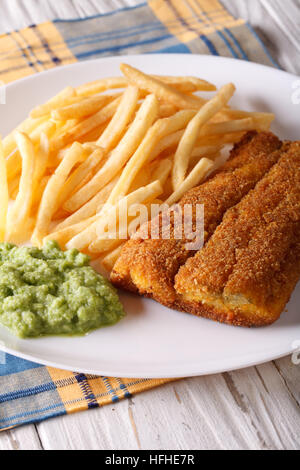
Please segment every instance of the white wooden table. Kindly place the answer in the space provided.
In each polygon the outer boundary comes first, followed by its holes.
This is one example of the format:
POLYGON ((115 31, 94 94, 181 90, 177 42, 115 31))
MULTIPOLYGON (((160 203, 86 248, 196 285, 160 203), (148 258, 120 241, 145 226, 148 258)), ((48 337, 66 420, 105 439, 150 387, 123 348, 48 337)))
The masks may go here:
MULTIPOLYGON (((0 450, 59 449, 69 450, 122 449, 181 450, 206 449, 300 449, 300 365, 294 365, 290 356, 276 361, 244 370, 205 377, 185 379, 136 396, 132 399, 95 410, 57 418, 36 425, 31 425, 0 433, 0 450)), ((277 60, 284 69, 300 74, 300 0, 223 0, 223 4, 235 15, 248 19, 263 37, 277 60)), ((0 0, 0 33, 56 17, 74 17, 90 15, 142 2, 140 0, 62 0, 54 2, 50 0, 0 0)))

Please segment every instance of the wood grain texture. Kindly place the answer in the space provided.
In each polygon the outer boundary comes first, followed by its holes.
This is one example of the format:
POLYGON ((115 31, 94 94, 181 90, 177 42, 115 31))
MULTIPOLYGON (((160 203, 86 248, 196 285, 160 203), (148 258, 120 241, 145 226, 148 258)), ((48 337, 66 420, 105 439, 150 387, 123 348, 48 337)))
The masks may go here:
POLYGON ((297 393, 299 394, 300 368, 292 364, 289 357, 276 362, 220 375, 185 379, 139 395, 130 400, 85 413, 68 416, 41 423, 36 427, 45 449, 142 449, 161 450, 170 448, 178 450, 207 449, 232 449, 267 450, 300 449, 300 411, 297 393))
POLYGON ((243 18, 249 22, 264 42, 268 48, 273 57, 283 69, 292 73, 300 74, 300 62, 299 58, 300 52, 300 0, 236 0, 221 0, 224 5, 234 16, 243 18))
POLYGON ((0 450, 42 450, 43 448, 38 434, 34 425, 27 426, 21 427, 0 433, 0 450))
MULTIPOLYGON (((182 380, 139 395, 131 399, 95 410, 62 417, 0 433, 0 450, 81 449, 151 449, 155 450, 174 449, 180 450, 199 449, 300 449, 300 366, 293 365, 290 356, 271 363, 238 371, 206 377, 199 377, 182 380)), ((221 0, 230 12, 249 21, 269 47, 273 56, 283 68, 291 72, 300 73, 300 0, 221 0)), ((141 0, 62 0, 54 2, 50 0, 0 0, 0 33, 57 17, 68 18, 104 13, 113 9, 141 3, 141 0)))

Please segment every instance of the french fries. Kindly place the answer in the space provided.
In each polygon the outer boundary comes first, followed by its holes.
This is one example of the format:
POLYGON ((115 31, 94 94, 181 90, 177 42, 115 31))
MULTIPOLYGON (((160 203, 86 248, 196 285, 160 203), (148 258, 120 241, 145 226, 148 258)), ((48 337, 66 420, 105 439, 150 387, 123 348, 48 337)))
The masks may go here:
MULTIPOLYGON (((90 180, 89 176, 97 167, 102 161, 106 155, 104 151, 101 147, 99 147, 91 153, 77 168, 68 179, 65 184, 61 192, 59 197, 60 205, 64 206, 64 201, 77 189, 75 188, 81 187, 83 180, 87 179, 86 183, 90 180)), ((85 148, 83 152, 85 154, 85 148)))
POLYGON ((190 93, 198 91, 216 91, 216 86, 210 83, 205 80, 200 79, 197 77, 188 77, 183 76, 179 77, 173 76, 153 75, 153 77, 171 86, 184 93, 190 93))
POLYGON ((123 74, 127 77, 129 81, 135 84, 140 88, 149 92, 155 94, 158 99, 169 102, 177 107, 181 109, 198 109, 204 104, 204 100, 200 99, 199 97, 186 95, 178 91, 167 84, 136 69, 126 64, 121 64, 120 68, 123 74))
POLYGON ((174 164, 172 178, 174 190, 178 189, 184 181, 189 163, 189 159, 196 142, 198 136, 201 129, 207 121, 211 119, 214 115, 224 107, 232 96, 235 90, 234 84, 228 84, 221 88, 215 97, 204 105, 195 116, 188 125, 182 137, 174 158, 174 164))
MULTIPOLYGON (((53 135, 56 130, 56 125, 50 121, 46 121, 41 124, 33 130, 31 134, 23 133, 29 136, 33 143, 37 147, 40 142, 40 138, 41 134, 45 134, 49 139, 53 135)), ((8 156, 7 161, 7 177, 9 182, 21 171, 22 161, 19 150, 17 146, 12 153, 8 156)))
MULTIPOLYGON (((124 205, 128 207, 133 204, 140 203, 151 197, 155 198, 162 193, 162 188, 159 181, 156 181, 145 187, 140 188, 122 199, 116 205, 110 206, 112 205, 105 206, 97 220, 82 232, 69 241, 66 248, 76 248, 82 251, 91 244, 94 248, 94 240, 96 237, 98 245, 102 244, 101 240, 110 222, 112 216, 124 205)), ((105 237, 104 242, 105 244, 105 237)))
POLYGON ((70 119, 79 119, 88 116, 97 112, 105 105, 112 101, 112 97, 108 95, 98 95, 98 96, 87 98, 70 105, 56 109, 51 111, 51 117, 55 120, 62 121, 66 121, 70 119))
POLYGON ((102 260, 102 265, 108 273, 111 272, 115 264, 121 253, 124 243, 122 243, 122 244, 106 255, 102 260))
POLYGON ((106 78, 94 81, 80 86, 76 88, 76 95, 84 97, 103 92, 107 90, 117 89, 124 88, 128 85, 128 81, 123 77, 113 77, 109 78, 106 78))
POLYGON ((179 201, 184 194, 189 190, 201 182, 212 168, 214 166, 212 161, 206 158, 202 158, 197 164, 192 171, 188 176, 166 201, 166 204, 171 205, 179 201))
POLYGON ((12 208, 8 215, 7 221, 6 240, 11 240, 17 242, 21 239, 23 231, 23 226, 26 222, 30 214, 31 206, 33 200, 32 183, 34 181, 35 167, 35 155, 34 146, 30 138, 25 134, 18 131, 16 133, 16 141, 22 160, 22 171, 19 186, 19 191, 12 208))
POLYGON ((160 119, 149 129, 145 137, 136 151, 125 167, 120 179, 111 194, 108 200, 108 203, 115 204, 117 200, 125 195, 133 182, 137 174, 149 159, 149 157, 159 139, 164 137, 168 134, 181 127, 192 118, 193 112, 185 111, 180 111, 170 118, 160 119))
POLYGON ((162 193, 163 189, 159 181, 154 181, 154 182, 131 193, 127 196, 121 199, 116 206, 108 207, 108 209, 104 208, 103 214, 97 225, 96 234, 96 240, 92 241, 89 246, 89 251, 92 253, 99 253, 107 251, 108 249, 112 249, 119 244, 122 243, 122 239, 127 239, 129 235, 130 225, 128 225, 128 220, 132 210, 134 207, 142 202, 150 201, 151 202, 156 199, 156 197, 162 193), (110 220, 115 214, 119 215, 118 220, 119 223, 117 236, 106 230, 110 220), (127 210, 127 215, 123 213, 127 210), (122 217, 126 215, 125 220, 122 217))
POLYGON ((35 108, 25 120, 0 143, 0 239, 19 243, 30 240, 35 245, 41 246, 47 240, 56 240, 62 248, 76 248, 99 260, 101 266, 109 272, 118 258, 125 242, 148 219, 154 204, 166 207, 176 204, 188 190, 200 183, 221 164, 224 158, 223 147, 238 141, 246 130, 267 131, 274 118, 273 114, 231 109, 228 103, 235 90, 234 85, 228 84, 217 90, 215 85, 197 77, 176 77, 145 73, 129 65, 121 64, 123 76, 100 79, 77 87, 67 87, 44 104, 35 108), (212 93, 211 98, 198 96, 200 91, 212 93))
POLYGON ((107 183, 113 178, 121 167, 123 167, 138 146, 141 140, 156 118, 158 110, 158 102, 154 95, 149 95, 143 103, 137 114, 135 119, 125 135, 118 145, 114 150, 106 163, 88 184, 69 199, 65 205, 65 209, 71 212, 75 211, 90 199, 107 183))
POLYGON ((61 222, 57 228, 61 228, 60 229, 79 222, 85 218, 96 214, 100 206, 107 202, 107 200, 112 190, 120 177, 120 172, 114 179, 98 192, 95 196, 79 209, 76 211, 62 222, 61 222))
POLYGON ((94 222, 95 222, 97 217, 95 215, 79 222, 77 224, 71 225, 62 229, 51 233, 43 239, 44 243, 50 240, 55 239, 63 249, 67 242, 71 239, 90 226, 94 222))
POLYGON ((74 167, 82 158, 82 146, 75 142, 69 150, 64 158, 50 179, 45 189, 42 199, 37 218, 36 226, 32 236, 32 242, 40 246, 43 239, 47 235, 52 217, 57 209, 57 202, 59 198, 60 191, 71 171, 74 167))
POLYGON ((32 119, 38 118, 50 113, 54 109, 68 105, 72 102, 72 98, 76 97, 76 92, 73 88, 68 86, 55 96, 43 105, 37 107, 29 114, 32 119))
POLYGON ((126 127, 130 121, 136 109, 138 101, 139 93, 139 89, 134 86, 128 86, 124 93, 116 112, 109 124, 97 142, 98 145, 108 150, 112 149, 118 143, 121 136, 126 127))
POLYGON ((59 150, 64 147, 68 144, 73 140, 78 139, 83 136, 91 132, 96 128, 100 126, 107 121, 112 118, 116 110, 119 103, 120 98, 116 98, 106 106, 95 114, 80 122, 69 130, 61 134, 57 139, 52 142, 51 147, 51 151, 54 152, 59 150))
MULTIPOLYGON (((25 133, 30 135, 36 128, 44 122, 45 122, 46 118, 44 117, 37 119, 33 119, 29 117, 18 126, 15 130, 17 130, 25 133)), ((4 158, 8 158, 11 153, 16 149, 16 145, 14 131, 13 131, 4 138, 2 144, 3 144, 3 148, 4 158)))

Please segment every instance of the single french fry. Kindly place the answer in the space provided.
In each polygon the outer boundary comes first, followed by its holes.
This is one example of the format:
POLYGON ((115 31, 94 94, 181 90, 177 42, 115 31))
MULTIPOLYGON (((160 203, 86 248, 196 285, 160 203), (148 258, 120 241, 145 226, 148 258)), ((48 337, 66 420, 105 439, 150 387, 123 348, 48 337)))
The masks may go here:
POLYGON ((109 90, 113 89, 126 88, 128 84, 127 78, 123 77, 111 77, 107 78, 101 79, 84 84, 77 87, 76 90, 77 95, 82 96, 88 96, 100 93, 109 90))
POLYGON ((222 120, 226 119, 232 120, 236 120, 248 118, 252 118, 254 124, 253 129, 260 131, 265 131, 269 130, 271 125, 275 118, 275 116, 273 113, 257 112, 252 112, 240 110, 233 109, 225 107, 219 114, 222 118, 222 120))
POLYGON ((15 136, 17 145, 22 159, 22 171, 19 186, 19 191, 13 206, 9 212, 7 220, 6 241, 15 241, 18 237, 18 232, 21 232, 26 221, 29 216, 33 199, 32 182, 34 180, 35 164, 35 151, 33 143, 27 134, 17 131, 15 136))
POLYGON ((207 124, 203 126, 198 136, 199 137, 209 135, 225 134, 244 131, 253 130, 255 127, 254 121, 251 117, 238 120, 234 120, 222 122, 207 124))
POLYGON ((97 219, 96 215, 85 219, 78 223, 62 229, 57 231, 52 232, 43 239, 43 243, 45 243, 49 240, 54 240, 58 242, 61 248, 64 248, 66 244, 69 240, 88 227, 97 219))
POLYGON ((57 209, 57 202, 59 198, 59 194, 62 187, 74 166, 81 160, 83 150, 81 145, 75 142, 69 150, 64 158, 49 181, 43 195, 38 213, 37 220, 32 239, 33 244, 40 246, 43 239, 48 233, 51 220, 53 215, 57 209))
POLYGON ((38 118, 45 115, 45 114, 49 114, 52 110, 70 103, 70 97, 71 99, 76 96, 76 92, 74 88, 68 86, 59 93, 44 104, 35 108, 35 109, 31 111, 30 116, 32 118, 38 118))
POLYGON ((98 145, 108 150, 110 150, 117 145, 123 133, 130 121, 136 109, 138 101, 139 95, 139 89, 134 86, 128 86, 123 95, 115 114, 110 122, 100 137, 97 142, 98 145))
POLYGON ((208 175, 209 171, 213 169, 214 163, 210 160, 206 158, 202 158, 197 164, 178 189, 176 189, 166 201, 165 203, 171 206, 172 205, 180 200, 185 193, 198 184, 208 175))
MULTIPOLYGON (((93 170, 92 170, 87 174, 86 175, 76 187, 75 190, 70 194, 72 194, 80 189, 86 185, 91 179, 94 175, 100 168, 103 163, 104 162, 100 162, 98 165, 97 164, 93 170)), ((68 215, 65 216, 68 216, 70 214, 62 208, 60 209, 68 215)))
POLYGON ((101 261, 102 264, 105 269, 109 272, 111 272, 114 266, 120 255, 124 245, 125 245, 125 242, 124 242, 112 251, 107 254, 101 261))
POLYGON ((111 204, 105 205, 101 212, 98 215, 97 219, 92 225, 69 241, 67 245, 68 250, 70 248, 84 249, 92 243, 104 233, 112 217, 115 217, 118 212, 125 206, 128 208, 133 204, 140 203, 152 196, 155 198, 162 193, 162 188, 160 182, 156 181, 145 187, 140 188, 132 193, 126 196, 119 201, 117 205, 113 206, 111 204))
POLYGON ((127 164, 117 184, 113 190, 108 200, 108 203, 115 204, 119 198, 125 196, 138 173, 145 164, 148 161, 155 146, 160 139, 182 127, 185 124, 190 121, 194 115, 194 110, 181 110, 170 118, 160 119, 154 123, 154 124, 148 131, 146 135, 134 154, 127 164))
POLYGON ((207 157, 212 160, 218 153, 221 150, 222 146, 220 145, 209 145, 207 146, 197 146, 194 148, 192 153, 190 157, 190 166, 194 166, 198 162, 200 158, 207 157))
POLYGON ((114 233, 110 233, 108 232, 99 239, 98 239, 90 244, 88 248, 88 252, 95 256, 96 254, 98 255, 114 249, 118 246, 122 244, 124 240, 117 237, 116 237, 114 233))
POLYGON ((216 91, 216 87, 215 85, 197 77, 189 76, 171 76, 157 75, 153 75, 153 77, 175 88, 179 91, 185 93, 190 93, 198 91, 216 91))
POLYGON ((34 217, 29 216, 23 221, 21 229, 16 230, 14 233, 9 236, 7 234, 6 238, 6 242, 10 243, 19 244, 27 244, 30 239, 31 236, 34 228, 35 221, 34 217))
MULTIPOLYGON (((56 130, 56 125, 52 122, 46 121, 36 128, 33 131, 29 136, 32 142, 35 147, 40 144, 40 138, 41 134, 45 134, 49 140, 56 130)), ((16 148, 14 152, 7 158, 7 174, 8 182, 10 182, 21 170, 22 163, 22 159, 18 148, 16 148)))
MULTIPOLYGON (((14 178, 9 181, 7 179, 8 188, 9 198, 15 200, 19 190, 19 185, 21 174, 22 173, 18 173, 14 178)), ((7 176, 7 171, 6 173, 6 178, 7 176)))
POLYGON ((67 145, 76 139, 77 140, 83 136, 91 132, 103 124, 107 121, 112 118, 119 104, 120 98, 117 98, 111 102, 95 114, 80 122, 66 132, 62 132, 60 136, 59 136, 51 142, 51 151, 55 152, 59 150, 67 145))
POLYGON ((128 193, 130 193, 140 188, 140 187, 148 185, 150 182, 154 180, 155 179, 151 179, 151 168, 149 164, 148 166, 144 166, 137 174, 133 180, 128 191, 128 193))
POLYGON ((31 211, 31 215, 34 217, 32 218, 36 217, 39 206, 45 189, 49 181, 50 177, 49 175, 45 175, 40 181, 34 193, 34 199, 32 205, 31 211))
POLYGON ((154 160, 162 153, 166 150, 168 149, 172 149, 173 147, 177 146, 184 132, 184 128, 170 134, 159 140, 157 144, 154 148, 149 159, 149 161, 153 161, 154 160))
POLYGON ((3 153, 5 158, 8 158, 10 154, 14 152, 16 150, 15 131, 16 130, 23 132, 30 135, 31 133, 43 123, 44 123, 46 118, 44 116, 43 118, 33 119, 32 118, 28 118, 18 125, 15 130, 14 130, 4 138, 2 143, 3 145, 3 153))
POLYGON ((104 165, 86 186, 73 195, 64 205, 65 209, 71 212, 75 211, 89 200, 113 178, 117 173, 126 163, 138 147, 145 134, 150 127, 157 116, 158 106, 158 102, 154 95, 148 95, 139 110, 132 124, 116 148, 112 152, 110 157, 104 165))
POLYGON ((103 188, 89 201, 79 209, 68 217, 63 221, 56 226, 55 230, 57 231, 67 227, 78 223, 85 219, 94 215, 98 212, 99 207, 106 203, 110 193, 118 180, 120 176, 120 171, 117 176, 109 183, 103 188))
POLYGON ((84 135, 75 140, 79 142, 80 143, 84 144, 87 143, 96 143, 103 133, 107 126, 110 121, 108 120, 102 125, 98 127, 97 127, 87 134, 84 135))
POLYGON ((158 79, 146 74, 127 64, 121 64, 120 69, 129 81, 135 84, 140 88, 156 95, 158 99, 172 104, 181 109, 199 109, 203 105, 204 101, 198 97, 184 94, 158 79))
POLYGON ((218 134, 216 135, 202 136, 197 139, 196 146, 221 146, 227 144, 232 144, 238 142, 242 137, 244 133, 245 132, 234 132, 236 133, 232 133, 223 135, 218 134))
POLYGON ((54 122, 50 121, 43 122, 40 126, 33 130, 33 131, 30 135, 30 137, 34 145, 39 145, 40 143, 40 138, 41 134, 45 134, 45 135, 49 140, 54 136, 57 131, 59 131, 59 126, 57 126, 54 122))
POLYGON ((40 144, 37 152, 36 153, 35 166, 34 177, 32 182, 33 190, 33 194, 37 191, 41 181, 45 174, 48 165, 49 151, 49 140, 46 134, 42 133, 40 136, 40 144))
POLYGON ((0 209, 0 242, 4 242, 6 231, 7 215, 8 209, 8 202, 9 198, 8 189, 6 169, 6 162, 5 160, 1 135, 0 137, 0 202, 1 200, 0 209))
POLYGON ((159 118, 164 118, 172 116, 174 114, 178 111, 178 108, 172 104, 163 102, 161 102, 159 108, 159 118))
POLYGON ((91 243, 88 248, 88 252, 92 255, 98 255, 106 252, 107 251, 115 249, 115 248, 123 243, 123 240, 119 238, 112 238, 110 237, 115 235, 107 233, 109 234, 105 235, 102 239, 91 243))
POLYGON ((87 151, 91 153, 94 152, 96 150, 98 150, 99 146, 96 142, 85 142, 87 143, 83 143, 82 146, 84 149, 89 150, 87 151))
POLYGON ((97 112, 107 104, 112 101, 111 95, 98 95, 96 96, 87 98, 73 104, 60 108, 56 109, 51 112, 51 117, 56 120, 66 121, 70 119, 80 119, 84 117, 88 116, 97 112))
MULTIPOLYGON (((154 216, 158 215, 160 206, 164 203, 158 199, 152 199, 148 203, 143 203, 143 209, 141 212, 139 207, 137 207, 137 211, 140 212, 138 216, 134 217, 128 224, 128 238, 131 238, 143 224, 149 221, 154 216), (152 209, 155 204, 156 206, 156 210, 154 214, 152 209)), ((133 214, 136 215, 135 205, 131 206, 132 211, 129 211, 129 216, 133 214)))
POLYGON ((269 113, 269 115, 261 115, 258 113, 257 115, 252 117, 254 124, 255 129, 259 131, 267 131, 269 130, 271 125, 275 118, 275 115, 269 113))
POLYGON ((259 112, 253 112, 229 108, 225 108, 222 112, 226 116, 231 119, 236 119, 251 118, 256 119, 256 118, 260 119, 264 119, 267 121, 271 121, 271 122, 275 119, 275 115, 273 113, 259 112))
POLYGON ((84 160, 74 172, 70 175, 63 188, 59 198, 60 204, 64 208, 64 202, 82 182, 99 164, 103 160, 105 156, 105 151, 99 147, 91 153, 89 157, 84 160))
POLYGON ((172 179, 174 191, 181 186, 185 178, 189 163, 190 156, 195 145, 199 133, 206 122, 210 119, 219 111, 224 107, 232 96, 235 90, 234 84, 227 84, 221 88, 215 96, 203 106, 189 123, 179 143, 174 159, 174 165, 172 175, 172 179))
POLYGON ((160 160, 157 164, 157 165, 152 174, 152 178, 155 182, 155 180, 159 180, 163 188, 171 172, 172 168, 172 163, 171 159, 167 158, 166 158, 162 160, 160 160))

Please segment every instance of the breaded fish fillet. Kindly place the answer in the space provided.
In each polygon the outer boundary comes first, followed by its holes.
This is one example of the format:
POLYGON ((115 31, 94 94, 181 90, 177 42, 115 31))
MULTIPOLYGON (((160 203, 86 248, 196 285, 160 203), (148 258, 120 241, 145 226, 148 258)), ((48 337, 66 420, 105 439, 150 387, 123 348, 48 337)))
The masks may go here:
POLYGON ((182 308, 194 314, 207 317, 230 324, 246 326, 257 326, 270 324, 277 320, 289 299, 300 277, 300 142, 284 143, 282 156, 269 172, 239 204, 227 211, 222 222, 204 248, 187 261, 176 276, 176 290, 182 297, 182 308))
MULTIPOLYGON (((221 221, 225 212, 240 201, 256 184, 279 159, 281 143, 279 139, 271 133, 263 133, 249 132, 243 138, 232 150, 230 158, 224 166, 206 182, 188 192, 180 202, 181 208, 186 204, 191 204, 193 209, 195 229, 196 206, 204 203, 204 242, 209 239, 221 221)), ((185 249, 188 241, 184 236, 181 240, 174 233, 177 227, 172 213, 170 222, 171 228, 170 239, 163 239, 162 234, 164 229, 162 215, 155 218, 146 226, 146 232, 151 230, 153 226, 158 225, 159 231, 158 239, 145 239, 136 237, 127 242, 122 251, 119 259, 115 265, 111 275, 112 282, 118 286, 153 298, 165 305, 176 308, 181 308, 177 303, 178 297, 174 288, 174 279, 179 269, 195 251, 185 249)))

